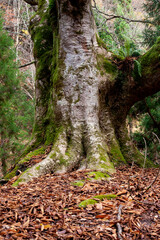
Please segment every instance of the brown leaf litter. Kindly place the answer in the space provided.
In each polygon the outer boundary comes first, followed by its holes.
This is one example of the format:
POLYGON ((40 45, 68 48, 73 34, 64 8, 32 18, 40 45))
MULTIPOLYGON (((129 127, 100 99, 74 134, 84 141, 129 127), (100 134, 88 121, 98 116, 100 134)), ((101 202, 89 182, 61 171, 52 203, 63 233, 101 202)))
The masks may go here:
POLYGON ((87 171, 77 171, 60 175, 48 174, 32 181, 26 184, 23 184, 15 188, 11 186, 12 180, 5 185, 0 187, 0 240, 5 239, 14 239, 18 240, 25 239, 35 240, 66 239, 92 239, 113 240, 118 239, 135 240, 142 239, 147 240, 156 239, 160 239, 160 179, 159 175, 153 185, 145 192, 145 190, 153 181, 157 175, 158 169, 141 169, 136 167, 130 168, 126 166, 121 166, 113 176, 110 181, 104 180, 98 181, 91 181, 87 175, 87 171), (97 195, 106 194, 110 193, 118 195, 115 199, 99 201, 93 205, 89 205, 85 208, 79 208, 78 206, 81 201, 92 198, 97 195), (84 186, 74 186, 72 183, 79 180, 84 180, 84 186))

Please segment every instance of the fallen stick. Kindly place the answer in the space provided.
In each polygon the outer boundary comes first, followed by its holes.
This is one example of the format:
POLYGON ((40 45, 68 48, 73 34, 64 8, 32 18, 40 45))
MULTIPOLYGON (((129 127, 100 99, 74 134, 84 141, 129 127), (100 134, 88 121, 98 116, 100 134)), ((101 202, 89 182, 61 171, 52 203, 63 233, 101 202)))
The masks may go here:
MULTIPOLYGON (((122 228, 120 224, 121 223, 117 223, 117 231, 118 239, 122 240, 122 228)), ((122 205, 119 205, 118 211, 118 215, 117 218, 119 222, 121 218, 122 206, 122 205)))

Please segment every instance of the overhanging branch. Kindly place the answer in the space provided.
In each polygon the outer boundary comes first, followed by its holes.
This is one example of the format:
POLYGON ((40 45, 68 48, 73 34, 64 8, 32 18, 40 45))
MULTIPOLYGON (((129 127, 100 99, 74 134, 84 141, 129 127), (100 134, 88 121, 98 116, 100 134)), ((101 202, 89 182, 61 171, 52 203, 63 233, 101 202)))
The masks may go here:
POLYGON ((133 105, 137 102, 145 99, 145 97, 150 96, 160 91, 160 64, 159 60, 160 50, 160 41, 159 37, 156 43, 155 43, 151 49, 138 59, 138 61, 141 67, 141 75, 142 76, 138 75, 138 70, 134 73, 134 77, 132 76, 133 72, 127 69, 125 65, 125 69, 124 71, 121 67, 122 74, 127 72, 128 71, 128 76, 124 75, 123 76, 123 81, 119 81, 122 79, 117 78, 114 83, 112 83, 110 90, 107 95, 109 103, 108 103, 113 112, 117 111, 116 112, 116 116, 120 119, 125 118, 128 113, 128 112, 133 105), (122 113, 122 108, 123 110, 123 116, 122 113))

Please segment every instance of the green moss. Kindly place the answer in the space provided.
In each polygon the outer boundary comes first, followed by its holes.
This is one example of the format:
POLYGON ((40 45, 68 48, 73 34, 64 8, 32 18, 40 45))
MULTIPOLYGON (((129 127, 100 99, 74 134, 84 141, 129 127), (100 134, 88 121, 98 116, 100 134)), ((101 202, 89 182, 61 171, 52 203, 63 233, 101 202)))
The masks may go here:
POLYGON ((109 60, 105 58, 103 54, 97 54, 97 68, 101 74, 102 76, 107 73, 109 78, 108 80, 112 81, 116 79, 115 78, 117 77, 119 71, 117 69, 116 65, 115 65, 109 60))
POLYGON ((119 143, 112 143, 110 148, 109 155, 110 155, 113 162, 117 164, 124 163, 126 163, 126 160, 125 160, 123 155, 118 144, 119 143))
POLYGON ((157 39, 156 44, 160 44, 160 37, 157 37, 157 39))
POLYGON ((157 41, 150 50, 139 59, 140 64, 141 62, 142 74, 144 76, 149 76, 153 74, 157 71, 157 68, 154 67, 157 66, 158 62, 160 64, 159 58, 160 50, 160 41, 158 37, 157 41))
MULTIPOLYGON (((18 180, 16 181, 12 184, 13 187, 17 187, 18 186, 20 182, 25 182, 23 178, 22 177, 24 173, 28 172, 30 168, 29 168, 21 174, 20 178, 16 179, 18 180)), ((32 176, 32 174, 28 174, 31 176, 32 176)))
POLYGON ((39 0, 38 10, 36 15, 31 22, 30 27, 30 31, 32 38, 34 42, 34 55, 37 61, 36 66, 36 84, 38 91, 39 89, 40 97, 36 103, 36 107, 43 107, 43 111, 46 110, 45 117, 36 120, 34 128, 33 135, 38 139, 40 144, 45 143, 46 146, 54 142, 54 140, 57 130, 57 126, 55 125, 54 104, 55 99, 53 99, 53 94, 55 86, 55 81, 58 86, 59 78, 59 58, 58 60, 59 52, 59 40, 58 33, 59 35, 57 20, 57 6, 55 0, 49 0, 49 6, 46 10, 47 3, 46 5, 46 0, 39 0))
POLYGON ((37 149, 34 151, 27 154, 23 159, 19 161, 13 170, 4 177, 5 179, 9 179, 13 178, 16 174, 17 170, 23 171, 26 170, 27 166, 25 166, 25 163, 29 161, 30 161, 30 159, 34 156, 40 155, 45 153, 45 149, 46 148, 42 147, 38 149, 37 149))
POLYGON ((66 165, 67 164, 67 160, 65 159, 61 156, 59 160, 60 160, 59 164, 62 165, 66 165))
POLYGON ((117 67, 108 60, 104 58, 104 60, 103 65, 107 73, 110 73, 114 75, 115 77, 117 74, 117 67))
POLYGON ((26 157, 24 157, 20 162, 19 160, 19 164, 20 164, 24 163, 28 161, 34 156, 40 155, 45 153, 45 149, 46 148, 42 147, 38 149, 37 149, 34 151, 30 153, 28 153, 26 157))
POLYGON ((114 166, 112 162, 111 163, 107 154, 107 151, 109 151, 109 149, 107 145, 101 146, 103 145, 98 144, 97 147, 96 152, 99 153, 99 158, 97 163, 97 158, 94 157, 94 151, 93 153, 91 152, 89 157, 88 155, 88 162, 90 166, 91 164, 91 168, 94 169, 106 172, 113 173, 115 172, 114 166))
POLYGON ((96 172, 90 172, 86 174, 91 177, 92 177, 91 180, 103 180, 111 178, 110 177, 107 173, 98 171, 94 171, 96 172))
POLYGON ((23 181, 23 179, 19 179, 12 184, 13 187, 17 187, 21 181, 22 183, 23 181))
POLYGON ((112 199, 117 197, 117 195, 113 194, 107 194, 105 195, 97 195, 90 199, 85 200, 80 203, 79 206, 81 208, 85 208, 89 205, 92 204, 92 205, 96 203, 97 203, 96 199, 101 201, 105 199, 111 200, 112 199))
POLYGON ((141 63, 139 61, 135 60, 134 62, 134 66, 133 73, 132 74, 135 81, 139 81, 142 76, 141 71, 141 63))
POLYGON ((97 199, 98 199, 102 201, 103 200, 105 199, 110 200, 117 197, 117 195, 113 194, 108 194, 104 195, 97 195, 92 198, 97 199))
POLYGON ((97 203, 97 201, 93 199, 89 199, 82 201, 78 206, 81 208, 85 208, 89 205, 95 205, 93 204, 97 203))
POLYGON ((51 122, 46 128, 45 145, 50 145, 50 144, 55 142, 57 141, 59 136, 63 131, 63 127, 61 126, 58 127, 55 123, 51 122))
POLYGON ((50 158, 55 159, 57 155, 58 154, 54 153, 50 156, 50 158))
POLYGON ((71 185, 81 187, 83 187, 84 183, 84 181, 80 180, 82 181, 76 181, 71 183, 71 185))
POLYGON ((40 166, 38 166, 37 165, 36 170, 40 170, 40 166))
POLYGON ((97 42, 99 47, 102 47, 108 51, 108 49, 106 45, 100 37, 99 38, 97 34, 96 36, 97 42))
POLYGON ((5 175, 4 179, 10 179, 14 177, 15 175, 16 177, 16 172, 18 171, 19 167, 17 165, 11 172, 5 175))
POLYGON ((53 0, 49 0, 49 9, 53 9, 55 6, 55 2, 57 1, 53 0))

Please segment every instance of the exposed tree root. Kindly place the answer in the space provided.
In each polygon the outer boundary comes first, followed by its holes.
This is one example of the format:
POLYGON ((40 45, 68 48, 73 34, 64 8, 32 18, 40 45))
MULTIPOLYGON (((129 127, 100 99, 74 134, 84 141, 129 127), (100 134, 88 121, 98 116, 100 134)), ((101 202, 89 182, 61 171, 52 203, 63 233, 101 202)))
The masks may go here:
POLYGON ((66 130, 62 131, 58 137, 53 146, 51 151, 46 158, 32 167, 23 172, 15 184, 15 186, 21 183, 30 181, 33 178, 46 174, 50 172, 55 172, 55 173, 72 171, 73 170, 85 168, 90 169, 94 169, 104 171, 111 173, 115 172, 113 163, 111 163, 109 158, 107 154, 108 147, 104 144, 100 135, 96 133, 91 135, 91 133, 86 134, 84 138, 83 134, 75 135, 71 138, 67 138, 66 130), (85 143, 83 142, 85 138, 85 143))

